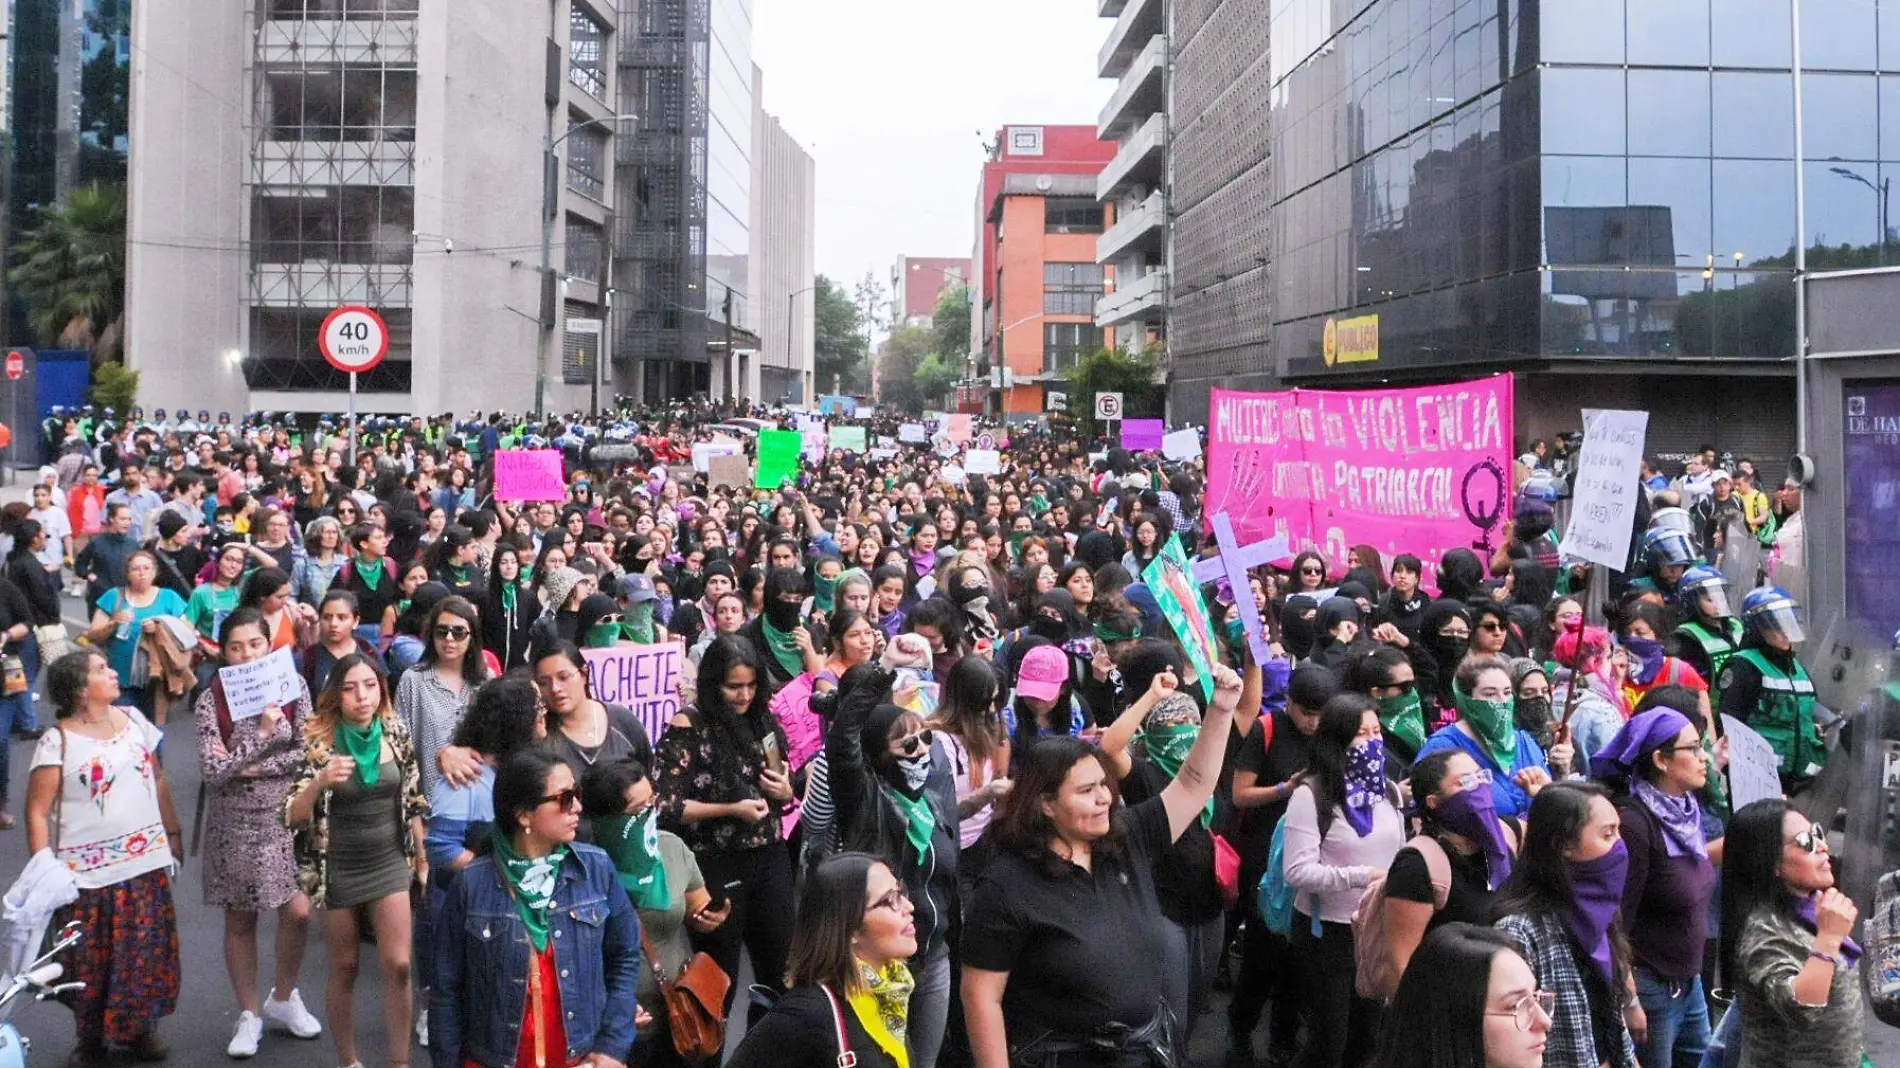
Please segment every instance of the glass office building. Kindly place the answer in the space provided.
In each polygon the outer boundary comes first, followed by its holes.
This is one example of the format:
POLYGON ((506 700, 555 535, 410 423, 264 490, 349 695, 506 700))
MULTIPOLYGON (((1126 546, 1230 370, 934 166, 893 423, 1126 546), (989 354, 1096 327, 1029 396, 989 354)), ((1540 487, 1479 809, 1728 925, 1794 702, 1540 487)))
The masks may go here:
MULTIPOLYGON (((1297 380, 1430 377, 1492 369, 1655 372, 1674 362, 1782 374, 1794 350, 1795 116, 1790 0, 1272 0, 1273 360, 1280 377, 1297 380), (1329 345, 1341 322, 1376 316, 1377 345, 1369 352, 1329 345)), ((1900 3, 1883 0, 1801 0, 1807 232, 1810 269, 1879 265, 1897 254, 1887 198, 1900 155, 1900 3)))

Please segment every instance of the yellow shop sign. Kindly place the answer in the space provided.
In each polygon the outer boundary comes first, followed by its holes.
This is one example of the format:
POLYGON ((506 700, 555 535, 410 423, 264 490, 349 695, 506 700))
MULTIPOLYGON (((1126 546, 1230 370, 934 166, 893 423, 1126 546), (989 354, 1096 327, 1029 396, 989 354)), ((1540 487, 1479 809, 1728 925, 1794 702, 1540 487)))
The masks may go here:
POLYGON ((1377 362, 1379 358, 1379 316, 1373 314, 1345 319, 1328 319, 1325 324, 1323 339, 1323 354, 1326 365, 1330 367, 1340 364, 1377 362))

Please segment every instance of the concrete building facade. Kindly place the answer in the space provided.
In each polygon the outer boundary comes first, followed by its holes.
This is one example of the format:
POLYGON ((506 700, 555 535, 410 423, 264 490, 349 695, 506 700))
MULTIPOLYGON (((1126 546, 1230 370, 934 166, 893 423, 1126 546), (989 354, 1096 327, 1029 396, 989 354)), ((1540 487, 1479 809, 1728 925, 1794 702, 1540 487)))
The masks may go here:
POLYGON ((1012 422, 1037 419, 1046 408, 1048 393, 1059 392, 1065 371, 1077 360, 1114 341, 1097 323, 1098 303, 1108 291, 1109 272, 1096 260, 1097 240, 1113 222, 1113 210, 1097 196, 1098 178, 1117 152, 1114 143, 1101 140, 1093 126, 1007 126, 998 133, 979 185, 979 218, 973 317, 977 377, 990 383, 989 413, 1012 422))
POLYGON ((1132 352, 1167 344, 1166 320, 1170 296, 1170 119, 1168 111, 1170 84, 1169 0, 1100 0, 1099 14, 1114 21, 1099 56, 1099 75, 1119 80, 1100 116, 1097 129, 1101 139, 1116 143, 1116 154, 1098 178, 1097 197, 1112 208, 1115 224, 1097 239, 1097 259, 1116 280, 1114 290, 1097 304, 1096 326, 1113 330, 1119 346, 1132 352))
MULTIPOLYGON (((816 172, 814 159, 781 124, 781 120, 759 109, 753 123, 751 231, 756 242, 751 261, 750 305, 762 344, 742 372, 741 396, 769 403, 811 403, 817 394, 813 377, 815 354, 815 256, 816 172)), ((763 101, 763 92, 755 88, 755 100, 763 101)))
POLYGON ((928 326, 932 321, 939 298, 946 292, 968 286, 971 280, 971 260, 966 257, 925 257, 902 255, 893 264, 890 281, 891 304, 888 321, 894 326, 928 326))

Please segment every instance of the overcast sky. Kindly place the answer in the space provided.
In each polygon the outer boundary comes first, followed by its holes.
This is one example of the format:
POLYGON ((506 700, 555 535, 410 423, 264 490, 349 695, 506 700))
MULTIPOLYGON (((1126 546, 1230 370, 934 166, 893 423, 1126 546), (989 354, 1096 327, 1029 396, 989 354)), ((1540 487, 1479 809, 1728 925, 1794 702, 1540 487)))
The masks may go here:
POLYGON ((868 268, 886 283, 897 255, 969 256, 973 246, 976 194, 985 141, 1002 125, 1094 123, 1115 84, 1097 77, 1097 55, 1113 22, 1097 17, 1098 0, 757 0, 753 56, 764 72, 764 104, 813 155, 817 170, 817 269, 852 289, 868 268))

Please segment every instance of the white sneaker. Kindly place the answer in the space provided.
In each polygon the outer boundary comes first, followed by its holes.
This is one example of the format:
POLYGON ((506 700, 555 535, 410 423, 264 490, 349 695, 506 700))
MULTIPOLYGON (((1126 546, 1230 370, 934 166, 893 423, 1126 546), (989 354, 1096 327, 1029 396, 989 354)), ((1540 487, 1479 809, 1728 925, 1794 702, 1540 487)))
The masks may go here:
POLYGON ((233 1035, 227 1047, 227 1055, 232 1058, 245 1059, 253 1057, 257 1054, 263 1031, 263 1020, 257 1015, 248 1011, 241 1012, 233 1035))
POLYGON ((313 1039, 322 1034, 322 1024, 304 1006, 299 991, 293 989, 288 998, 281 1001, 267 996, 263 1009, 263 1018, 283 1028, 296 1037, 302 1039, 313 1039))
POLYGON ((417 1010, 415 1029, 417 1044, 427 1049, 429 1032, 428 1027, 428 1009, 425 1007, 417 1010))

